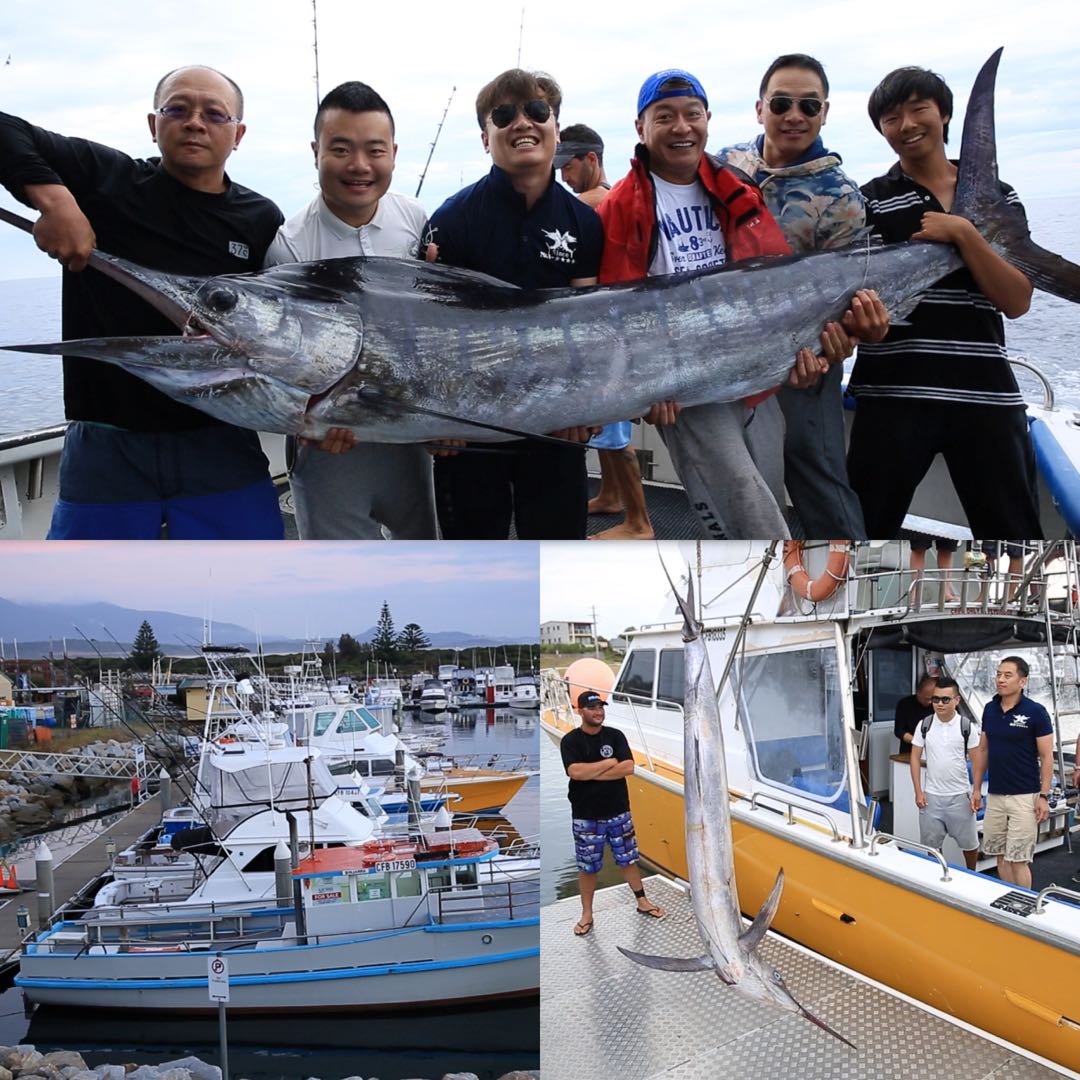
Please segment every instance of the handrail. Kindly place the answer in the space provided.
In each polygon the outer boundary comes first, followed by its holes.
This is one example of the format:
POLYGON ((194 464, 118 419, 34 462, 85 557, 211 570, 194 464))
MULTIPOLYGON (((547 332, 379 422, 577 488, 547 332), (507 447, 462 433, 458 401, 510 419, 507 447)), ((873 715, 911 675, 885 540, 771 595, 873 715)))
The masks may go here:
POLYGON ((1045 913, 1044 900, 1047 896, 1052 895, 1066 898, 1080 902, 1080 891, 1052 884, 1040 890, 1037 896, 1034 911, 1034 915, 1040 915, 1045 913))
POLYGON ((1038 368, 1024 358, 1008 356, 1007 360, 1010 365, 1021 368, 1034 375, 1043 387, 1044 397, 1043 407, 1052 410, 1055 406, 1055 398, 1053 388, 1048 379, 1038 368))
POLYGON ((949 870, 949 865, 944 858, 941 852, 934 848, 888 833, 878 832, 871 838, 869 856, 876 856, 875 848, 878 840, 886 842, 890 841, 905 849, 912 848, 925 853, 936 859, 944 872, 941 881, 947 882, 952 880, 949 870))
MULTIPOLYGON (((795 825, 794 811, 796 807, 802 812, 818 816, 824 819, 828 824, 832 833, 832 842, 842 842, 843 840, 835 823, 825 810, 785 800, 768 792, 759 792, 755 791, 749 799, 751 812, 758 809, 773 809, 766 806, 759 806, 759 796, 772 799, 785 806, 787 814, 787 824, 795 825)), ((741 800, 746 796, 739 796, 741 800)))

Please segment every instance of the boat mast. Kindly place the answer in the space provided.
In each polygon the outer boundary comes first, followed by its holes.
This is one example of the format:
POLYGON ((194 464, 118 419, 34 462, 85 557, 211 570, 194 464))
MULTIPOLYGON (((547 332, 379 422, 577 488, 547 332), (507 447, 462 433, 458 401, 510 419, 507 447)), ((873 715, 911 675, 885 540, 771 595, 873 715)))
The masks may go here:
POLYGON ((316 110, 321 102, 319 76, 318 49, 317 3, 317 0, 312 0, 313 43, 314 61, 314 78, 316 98, 316 110))

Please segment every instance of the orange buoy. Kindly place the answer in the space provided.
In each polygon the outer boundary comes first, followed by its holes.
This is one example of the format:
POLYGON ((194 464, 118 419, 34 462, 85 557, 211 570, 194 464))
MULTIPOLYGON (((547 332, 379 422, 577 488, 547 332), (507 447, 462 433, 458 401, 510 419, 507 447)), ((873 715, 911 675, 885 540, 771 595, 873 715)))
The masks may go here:
POLYGON ((842 582, 846 581, 849 562, 849 542, 845 540, 833 540, 829 542, 829 554, 825 571, 819 578, 812 580, 802 563, 804 542, 795 540, 784 542, 783 563, 788 584, 796 595, 815 603, 825 600, 834 594, 842 582))

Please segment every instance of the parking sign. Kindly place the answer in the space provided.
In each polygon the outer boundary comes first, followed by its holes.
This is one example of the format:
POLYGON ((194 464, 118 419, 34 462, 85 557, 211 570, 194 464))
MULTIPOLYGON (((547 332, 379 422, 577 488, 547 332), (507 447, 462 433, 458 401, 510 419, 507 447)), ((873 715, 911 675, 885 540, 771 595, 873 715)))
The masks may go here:
POLYGON ((229 1002, 229 979, 227 958, 218 954, 208 959, 208 982, 209 996, 212 1001, 229 1002))

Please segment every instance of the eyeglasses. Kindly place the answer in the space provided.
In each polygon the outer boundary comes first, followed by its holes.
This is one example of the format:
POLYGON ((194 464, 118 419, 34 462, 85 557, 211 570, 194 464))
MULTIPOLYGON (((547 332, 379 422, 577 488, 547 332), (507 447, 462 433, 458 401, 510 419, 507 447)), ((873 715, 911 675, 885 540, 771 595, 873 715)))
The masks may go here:
POLYGON ((823 101, 815 97, 795 97, 787 95, 775 95, 767 99, 767 103, 771 112, 775 115, 782 115, 786 113, 796 104, 803 115, 809 118, 815 117, 820 113, 823 106, 823 101))
POLYGON ((545 123, 551 115, 551 107, 547 101, 540 99, 533 99, 521 105, 515 104, 503 104, 496 106, 491 110, 490 117, 491 121, 496 128, 501 129, 505 128, 513 122, 517 116, 519 109, 524 113, 526 117, 538 123, 545 123))
POLYGON ((945 696, 933 695, 931 698, 931 702, 935 704, 948 704, 954 700, 952 696, 945 696))
POLYGON ((157 114, 164 118, 175 121, 186 122, 197 113, 202 116, 207 124, 218 126, 240 122, 240 118, 232 116, 221 110, 214 107, 194 109, 188 105, 176 104, 163 106, 157 109, 157 114))

